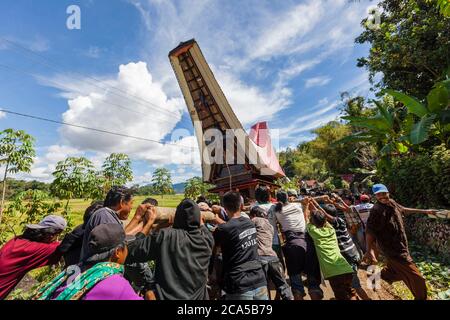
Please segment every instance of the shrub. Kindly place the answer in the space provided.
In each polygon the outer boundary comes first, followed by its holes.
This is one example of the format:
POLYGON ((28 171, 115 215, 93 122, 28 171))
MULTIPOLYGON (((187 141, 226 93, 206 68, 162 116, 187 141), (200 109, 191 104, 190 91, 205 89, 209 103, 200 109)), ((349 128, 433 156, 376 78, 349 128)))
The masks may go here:
POLYGON ((410 155, 393 159, 389 168, 382 171, 380 176, 382 181, 386 184, 396 200, 403 205, 420 208, 450 208, 450 150, 441 145, 433 148, 430 152, 416 155, 410 155))

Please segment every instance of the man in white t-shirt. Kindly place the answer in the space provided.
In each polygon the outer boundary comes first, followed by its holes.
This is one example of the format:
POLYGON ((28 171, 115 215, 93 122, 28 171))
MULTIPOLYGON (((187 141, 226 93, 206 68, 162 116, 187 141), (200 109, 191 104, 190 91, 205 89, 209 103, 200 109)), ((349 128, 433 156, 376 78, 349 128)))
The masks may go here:
POLYGON ((308 285, 308 292, 312 300, 319 300, 323 298, 323 293, 320 287, 320 269, 312 239, 307 235, 305 219, 301 203, 290 203, 288 200, 288 193, 282 190, 277 193, 278 203, 269 209, 269 216, 275 216, 275 225, 279 224, 283 235, 286 241, 283 247, 283 252, 290 281, 295 300, 302 300, 306 294, 303 284, 302 274, 306 274, 308 285))
POLYGON ((361 203, 357 205, 353 206, 358 212, 361 219, 365 226, 369 217, 370 211, 374 205, 370 202, 370 196, 364 194, 360 196, 360 199, 361 203))

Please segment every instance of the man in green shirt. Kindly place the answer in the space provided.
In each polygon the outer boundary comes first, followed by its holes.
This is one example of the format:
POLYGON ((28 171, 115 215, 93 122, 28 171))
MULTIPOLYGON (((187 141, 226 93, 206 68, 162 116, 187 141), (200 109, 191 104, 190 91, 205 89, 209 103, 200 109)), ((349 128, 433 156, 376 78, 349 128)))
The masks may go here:
POLYGON ((326 220, 326 215, 320 208, 316 208, 310 199, 307 199, 305 214, 307 222, 307 230, 314 242, 321 270, 324 277, 329 282, 337 300, 357 300, 355 289, 352 288, 352 277, 353 269, 347 261, 342 255, 339 248, 335 230, 326 220))

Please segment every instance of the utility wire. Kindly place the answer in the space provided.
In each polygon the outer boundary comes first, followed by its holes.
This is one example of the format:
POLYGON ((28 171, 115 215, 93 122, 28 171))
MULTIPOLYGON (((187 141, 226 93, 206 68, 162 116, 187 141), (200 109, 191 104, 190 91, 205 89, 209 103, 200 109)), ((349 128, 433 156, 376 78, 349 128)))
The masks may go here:
MULTIPOLYGON (((146 107, 154 110, 158 110, 161 112, 166 113, 167 116, 172 116, 177 113, 166 110, 160 106, 153 103, 140 97, 133 95, 119 88, 107 85, 108 84, 102 84, 103 81, 92 76, 84 75, 78 72, 72 72, 77 75, 86 82, 93 86, 94 86, 103 90, 109 89, 116 90, 122 94, 115 92, 111 91, 112 94, 129 99, 130 97, 143 102, 139 103, 146 107), (84 80, 87 78, 93 80, 91 81, 84 80), (154 107, 146 106, 148 104, 154 107), (105 87, 103 87, 98 84, 101 84, 105 87)), ((64 72, 63 68, 64 67, 54 62, 50 62, 50 60, 44 56, 37 53, 32 50, 25 47, 13 41, 0 36, 0 40, 1 40, 32 55, 38 57, 44 61, 33 59, 33 60, 40 64, 51 68, 59 72, 64 72)), ((17 49, 16 52, 20 52, 17 49)))
MULTIPOLYGON (((26 75, 37 78, 50 83, 60 88, 62 88, 66 90, 71 91, 72 89, 56 81, 48 79, 39 75, 31 73, 27 71, 23 70, 17 68, 2 64, 0 64, 0 67, 3 68, 8 69, 12 71, 26 75)), ((122 109, 147 117, 151 118, 153 121, 155 120, 168 123, 169 124, 173 125, 174 123, 175 122, 164 119, 155 119, 153 115, 153 114, 146 113, 135 110, 116 103, 108 101, 107 104, 122 109)))
POLYGON ((157 143, 164 146, 166 145, 170 145, 178 147, 192 150, 196 150, 198 148, 181 145, 174 143, 166 142, 168 143, 163 143, 157 140, 141 137, 129 135, 111 131, 74 124, 62 121, 55 120, 42 117, 17 112, 5 109, 0 109, 0 112, 2 112, 14 115, 33 119, 52 123, 64 125, 93 131, 118 136, 139 140, 148 142, 157 143))

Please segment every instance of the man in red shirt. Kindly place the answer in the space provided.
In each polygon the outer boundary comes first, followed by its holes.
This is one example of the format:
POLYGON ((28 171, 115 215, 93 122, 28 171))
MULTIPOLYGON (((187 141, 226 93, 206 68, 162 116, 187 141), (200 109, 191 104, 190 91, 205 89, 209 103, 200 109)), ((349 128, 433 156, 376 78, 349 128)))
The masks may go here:
POLYGON ((0 249, 0 300, 5 299, 8 295, 28 272, 34 269, 49 265, 55 264, 60 261, 62 254, 58 249, 60 242, 56 241, 59 234, 66 228, 67 224, 65 219, 59 216, 49 215, 42 220, 39 224, 28 224, 23 235, 13 238, 0 249))

